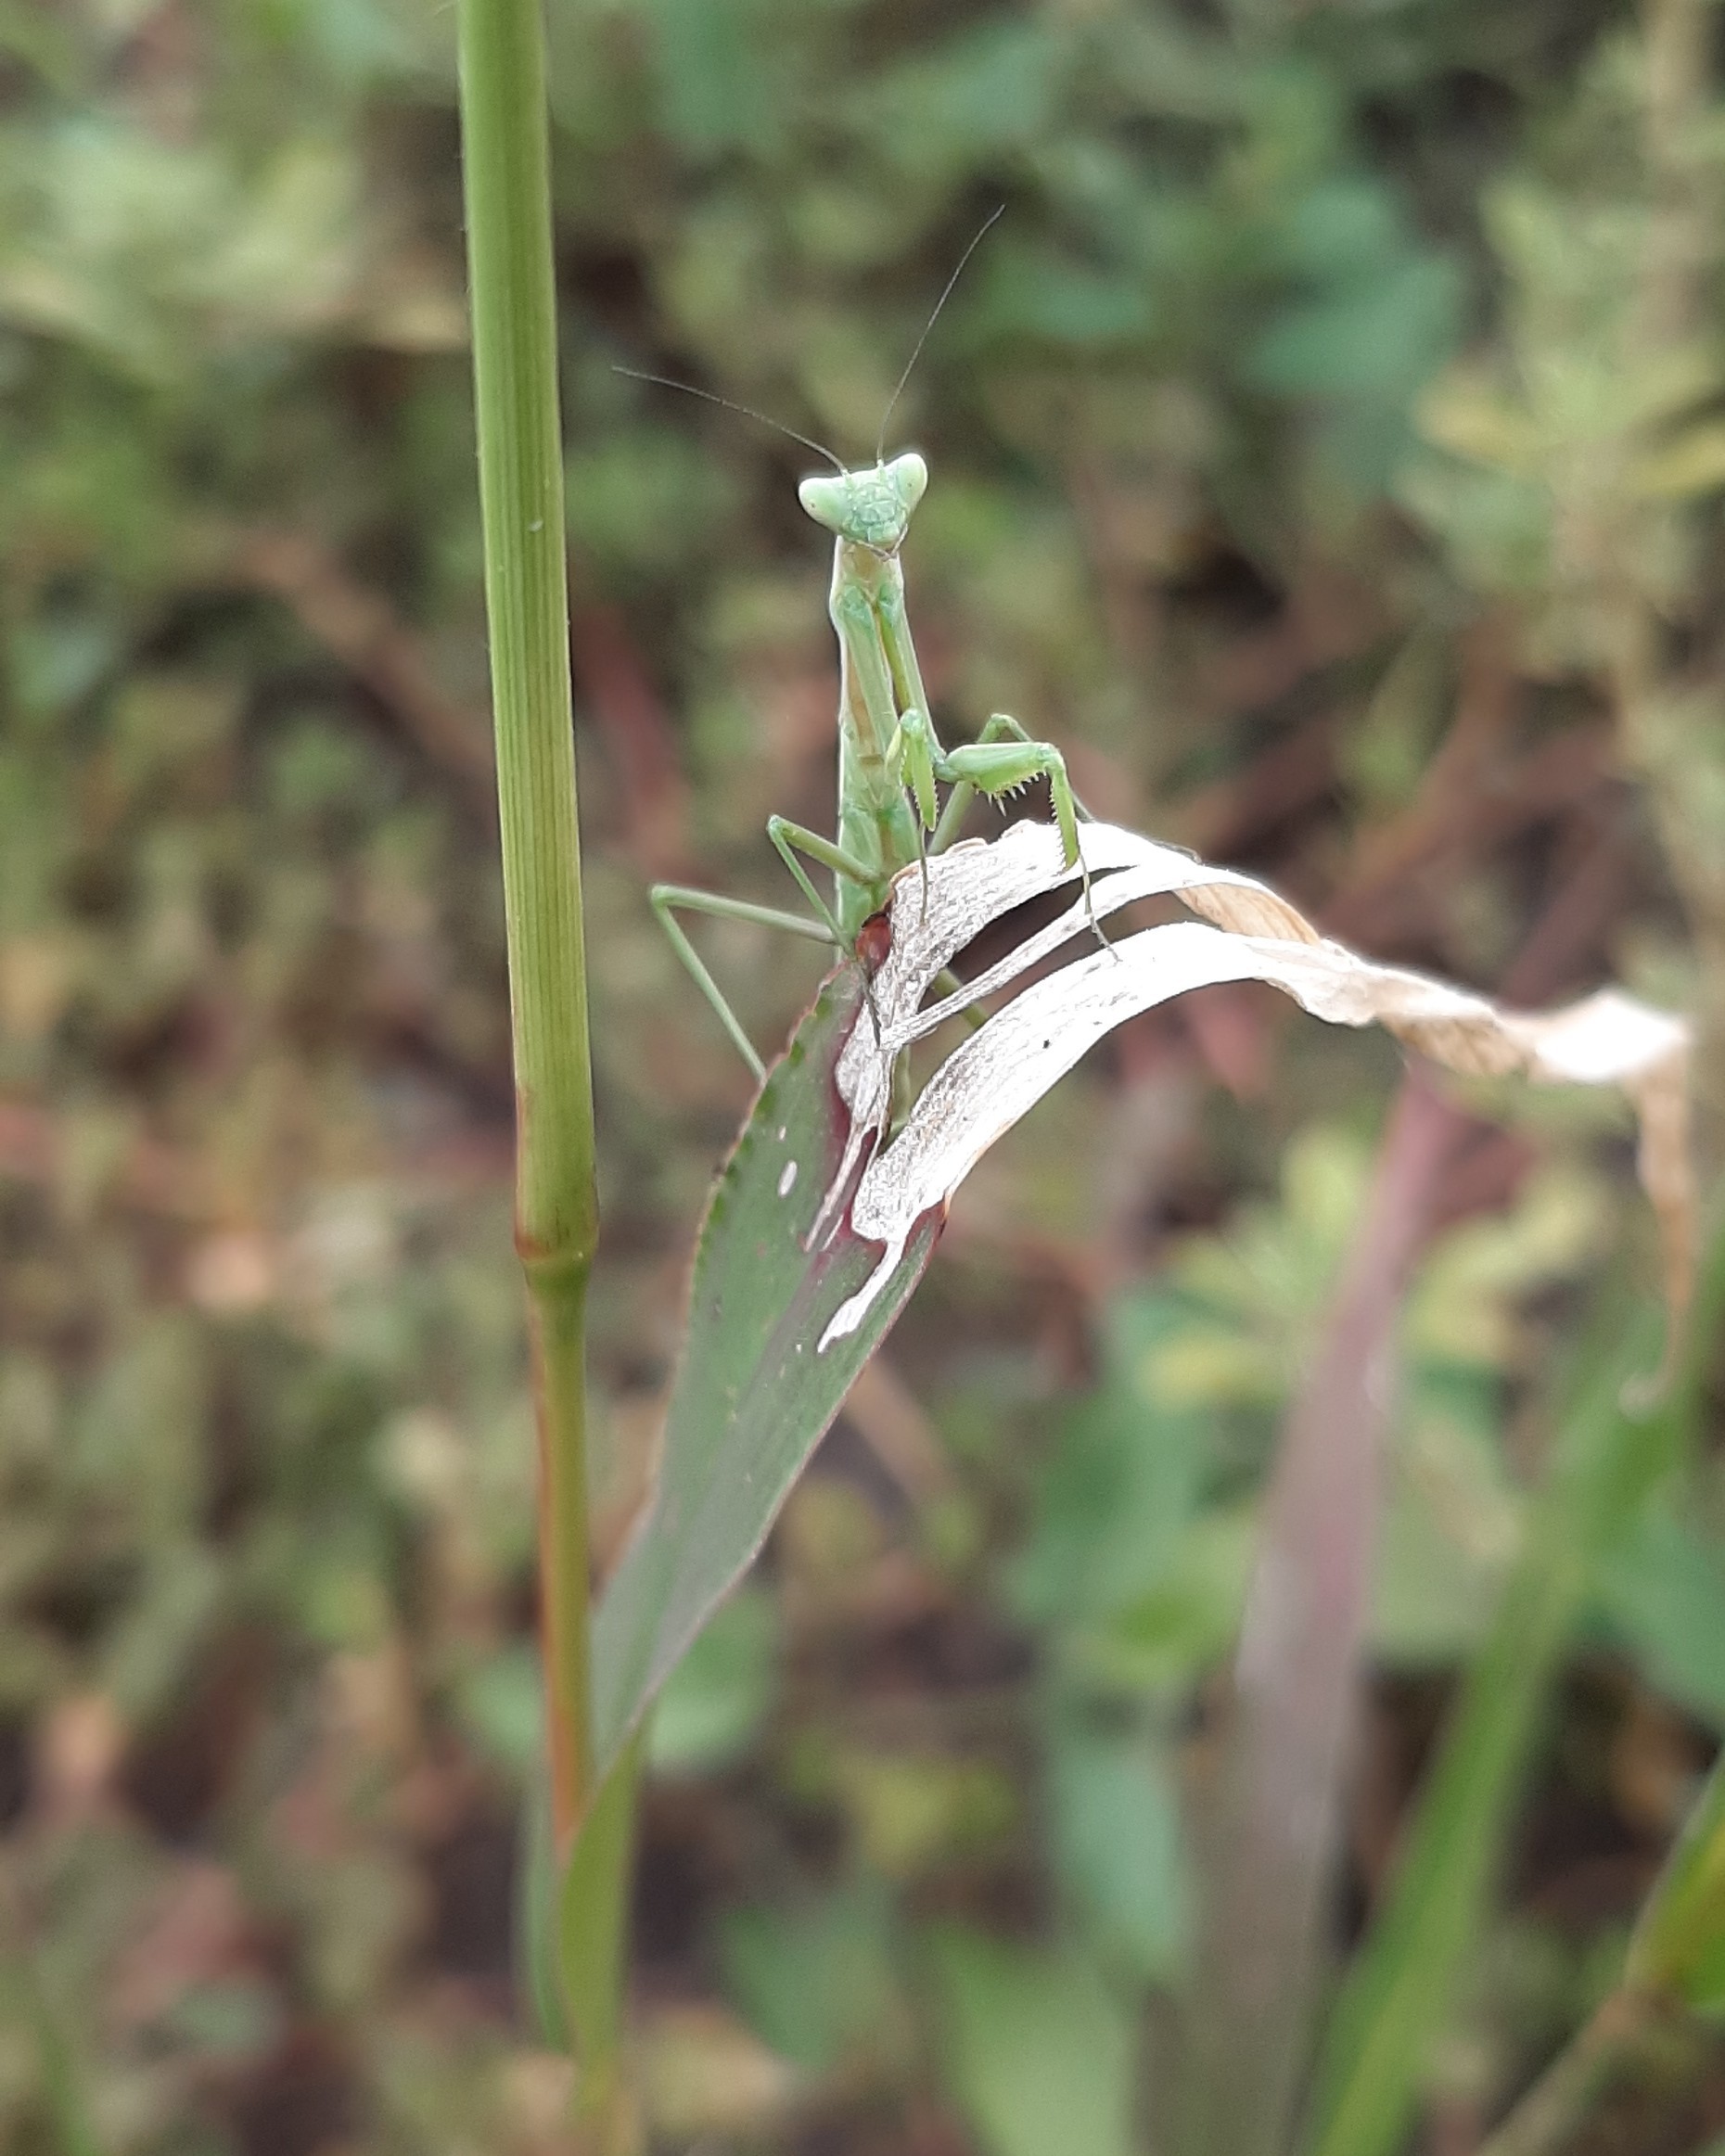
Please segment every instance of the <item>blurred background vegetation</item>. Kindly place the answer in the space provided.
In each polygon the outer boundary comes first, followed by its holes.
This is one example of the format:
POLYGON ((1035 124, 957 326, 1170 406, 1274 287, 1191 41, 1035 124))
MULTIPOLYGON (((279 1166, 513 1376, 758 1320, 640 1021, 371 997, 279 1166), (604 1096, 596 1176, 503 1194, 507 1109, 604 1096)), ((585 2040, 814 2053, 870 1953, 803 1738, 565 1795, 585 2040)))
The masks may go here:
MULTIPOLYGON (((509 1240, 510 1081, 484 687, 451 17, 420 0, 0 0, 0 2144, 30 2156, 530 2156, 557 2147, 566 2073, 516 2003, 511 1940, 521 1792, 538 1745, 521 1300, 509 1240)), ((831 813, 835 665, 799 452, 747 422, 620 376, 672 373, 868 455, 892 383, 951 265, 1001 204, 898 412, 934 476, 907 569, 949 736, 1003 707, 1063 746, 1094 808, 1276 880, 1336 934, 1539 1002, 1611 977, 1704 1014, 1725 1012, 1725 112, 1699 0, 551 0, 575 645, 606 1244, 594 1315, 603 1555, 646 1473, 710 1171, 748 1095, 645 903, 656 875, 784 902, 762 833, 831 813)), ((1351 1242, 1398 1058, 1232 989, 1130 1026, 989 1160, 962 1199, 931 1279, 797 1493, 763 1563, 673 1683, 645 1804, 636 1991, 655 2130, 667 2149, 1116 2156, 1191 1971, 1191 1822, 1273 1438, 1351 1242)), ((1609 1104, 1494 1099, 1409 1311, 1337 1947, 1376 1897, 1456 1676, 1524 1550, 1554 1376, 1653 1278, 1624 1123, 1609 1104)), ((1454 1997, 1434 2005, 1421 2147, 1475 2146, 1587 2013, 1725 1726, 1725 1461, 1716 1422, 1600 1542, 1505 1869, 1454 1997)), ((1725 2130, 1725 2052, 1691 2052, 1603 2109, 1580 2145, 1675 2156, 1725 2130)), ((726 925, 704 939, 759 1040, 781 1039, 813 985, 810 954, 726 925)))

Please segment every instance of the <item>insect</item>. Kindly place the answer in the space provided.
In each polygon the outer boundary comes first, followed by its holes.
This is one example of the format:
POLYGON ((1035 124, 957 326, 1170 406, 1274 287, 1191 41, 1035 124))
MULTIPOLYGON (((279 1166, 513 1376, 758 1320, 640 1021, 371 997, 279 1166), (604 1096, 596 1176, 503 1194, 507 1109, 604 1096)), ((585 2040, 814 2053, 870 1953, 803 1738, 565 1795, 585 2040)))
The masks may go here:
POLYGON ((908 619, 901 554, 911 519, 928 485, 927 465, 914 450, 885 458, 886 424, 935 320, 992 217, 970 243, 929 318, 886 411, 873 465, 851 470, 818 443, 792 436, 831 462, 834 471, 803 479, 798 492, 804 512, 835 536, 829 612, 840 649, 838 789, 835 836, 830 839, 776 814, 767 823, 768 836, 814 912, 811 918, 681 886, 656 884, 649 898, 666 934, 759 1082, 765 1067, 730 1005, 676 917, 683 912, 772 925, 854 953, 862 925, 886 905, 893 876, 951 843, 977 793, 996 800, 1036 780, 1046 780, 1069 868, 1080 861, 1078 804, 1059 749, 1034 739, 1006 713, 992 714, 975 742, 947 749, 937 735, 908 619), (835 878, 830 904, 812 881, 811 862, 835 878))

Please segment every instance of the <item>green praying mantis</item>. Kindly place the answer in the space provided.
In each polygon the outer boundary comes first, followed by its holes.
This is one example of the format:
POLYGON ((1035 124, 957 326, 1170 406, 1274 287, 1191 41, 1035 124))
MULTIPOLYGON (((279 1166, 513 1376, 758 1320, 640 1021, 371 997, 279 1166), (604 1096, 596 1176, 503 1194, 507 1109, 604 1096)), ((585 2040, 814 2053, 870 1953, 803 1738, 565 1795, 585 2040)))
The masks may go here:
POLYGON ((773 427, 830 462, 835 470, 803 479, 798 494, 805 513, 835 536, 829 610, 840 652, 839 757, 836 836, 830 839, 779 815, 769 818, 767 835, 812 910, 813 918, 677 885, 655 884, 649 897, 665 933, 759 1084, 765 1066, 733 1009, 676 917, 682 912, 769 925, 855 954, 862 926, 886 905, 895 875, 952 844, 977 793, 997 800, 1039 779, 1047 781, 1068 868, 1080 861, 1077 824, 1082 814, 1058 748, 1032 738, 1015 718, 993 713, 976 741, 947 750, 936 732, 907 614, 901 551, 912 517, 928 487, 927 463, 914 450, 885 458, 886 426, 929 334, 971 255, 1001 213, 998 210, 972 238, 930 314, 886 408, 873 466, 850 470, 823 445, 730 401, 657 376, 634 377, 690 392, 773 427), (835 892, 830 905, 816 887, 806 862, 832 872, 835 892))
POLYGON ((759 1082, 765 1068, 731 1006, 675 917, 680 910, 767 925, 853 952, 863 924, 885 906, 894 875, 952 842, 976 793, 997 799, 1037 779, 1046 779, 1069 867, 1079 861, 1078 807, 1060 750, 1033 738, 1008 714, 992 714, 977 741, 947 750, 936 733, 908 620, 901 551, 912 516, 928 483, 923 456, 908 452, 868 467, 804 478, 798 491, 804 511, 836 536, 829 610, 840 649, 839 763, 836 836, 830 839, 776 814, 768 821, 768 836, 811 905, 814 919, 672 884, 653 886, 650 900, 671 942, 759 1082), (806 864, 830 869, 835 880, 832 904, 820 894, 806 864), (943 807, 938 790, 951 788, 943 807))

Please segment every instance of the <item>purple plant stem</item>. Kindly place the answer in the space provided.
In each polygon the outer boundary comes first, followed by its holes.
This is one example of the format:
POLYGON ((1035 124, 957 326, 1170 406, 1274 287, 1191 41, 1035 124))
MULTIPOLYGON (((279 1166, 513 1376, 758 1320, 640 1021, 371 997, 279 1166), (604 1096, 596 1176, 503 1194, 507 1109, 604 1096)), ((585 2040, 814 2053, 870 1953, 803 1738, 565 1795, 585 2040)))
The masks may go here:
POLYGON ((1396 1329, 1406 1288, 1438 1209, 1444 1173, 1470 1124, 1415 1067, 1408 1073, 1382 1143, 1372 1191, 1310 1371, 1284 1425, 1265 1506, 1261 1537, 1235 1669, 1233 1706, 1205 1842, 1207 1899, 1186 2031, 1181 2156, 1274 2156, 1286 2147, 1298 2087, 1355 1727, 1380 1502, 1381 1460, 1397 1380, 1396 1329))

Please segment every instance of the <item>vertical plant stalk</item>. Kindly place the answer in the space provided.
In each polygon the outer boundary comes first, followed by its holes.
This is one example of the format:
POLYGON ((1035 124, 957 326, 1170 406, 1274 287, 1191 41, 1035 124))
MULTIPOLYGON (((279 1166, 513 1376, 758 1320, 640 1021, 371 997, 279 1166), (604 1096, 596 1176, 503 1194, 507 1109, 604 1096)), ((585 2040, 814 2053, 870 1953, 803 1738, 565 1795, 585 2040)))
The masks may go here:
POLYGON ((1337 1845, 1368 1616, 1385 1435, 1393 1410, 1397 1328, 1409 1281, 1426 1240, 1441 1179, 1467 1125, 1416 1068, 1406 1079, 1381 1151, 1374 1190, 1326 1320, 1322 1343, 1282 1434, 1236 1669, 1233 1719, 1210 1809, 1205 1918, 1189 2013, 1180 2156, 1271 2156, 1286 2148, 1317 1981, 1325 1902, 1337 1845))
POLYGON ((597 1233, 592 1093, 574 768, 542 0, 460 0, 460 88, 479 473, 517 1098, 516 1238, 529 1289, 539 1448, 541 1602, 555 1847, 562 1873, 591 1794, 584 1371, 584 1303, 597 1233))

